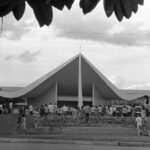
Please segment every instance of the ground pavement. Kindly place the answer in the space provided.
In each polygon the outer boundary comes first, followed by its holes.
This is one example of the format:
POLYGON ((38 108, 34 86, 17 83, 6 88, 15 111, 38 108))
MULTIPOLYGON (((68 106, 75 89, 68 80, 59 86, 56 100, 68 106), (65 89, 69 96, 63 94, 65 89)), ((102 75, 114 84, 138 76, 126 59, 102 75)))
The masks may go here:
POLYGON ((80 145, 64 144, 49 144, 33 143, 6 143, 8 144, 4 143, 0 143, 0 149, 5 150, 34 150, 32 149, 41 150, 61 150, 59 149, 64 150, 92 150, 90 149, 95 150, 149 150, 149 147, 132 147, 116 146, 110 146, 94 145, 80 145))
POLYGON ((66 119, 66 122, 62 124, 63 123, 52 121, 46 122, 42 124, 42 126, 37 128, 32 131, 32 134, 28 135, 22 134, 23 133, 7 134, 0 134, 0 141, 1 143, 5 142, 10 143, 41 143, 62 144, 74 144, 83 145, 81 144, 88 145, 103 145, 124 146, 150 146, 150 137, 146 136, 142 136, 138 137, 136 134, 136 130, 134 125, 127 123, 129 122, 131 123, 132 120, 123 118, 117 119, 119 118, 103 118, 99 124, 95 123, 91 119, 89 124, 75 125, 73 121, 72 122, 70 118, 68 118, 68 122, 66 119))

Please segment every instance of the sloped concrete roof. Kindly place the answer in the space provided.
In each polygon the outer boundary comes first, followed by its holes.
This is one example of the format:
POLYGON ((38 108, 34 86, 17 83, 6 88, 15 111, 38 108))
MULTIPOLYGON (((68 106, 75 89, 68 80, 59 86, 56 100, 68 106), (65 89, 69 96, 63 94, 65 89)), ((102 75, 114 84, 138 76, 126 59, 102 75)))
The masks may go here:
POLYGON ((0 91, 12 92, 20 90, 21 89, 25 87, 6 87, 2 86, 4 87, 0 87, 0 91))
MULTIPOLYGON (((31 84, 25 87, 18 90, 12 91, 7 91, 1 90, 0 93, 0 97, 11 98, 17 98, 19 97, 26 98, 24 97, 28 98, 37 96, 45 90, 47 89, 55 83, 59 74, 58 72, 60 72, 66 67, 67 67, 75 61, 75 65, 78 61, 79 57, 81 57, 81 64, 83 65, 82 70, 84 70, 82 75, 86 77, 90 80, 92 80, 91 83, 94 83, 105 98, 106 97, 108 99, 134 100, 146 96, 144 95, 150 96, 150 91, 138 90, 135 92, 131 90, 120 90, 111 83, 101 72, 97 69, 81 54, 79 54, 66 62, 60 66, 48 73, 44 76, 37 80, 31 84), (87 75, 84 75, 84 71, 85 73, 87 69, 88 70, 87 73, 87 75), (91 76, 89 75, 89 79, 88 76, 89 73, 91 76)), ((70 67, 75 67, 74 65, 70 67)))
POLYGON ((79 57, 77 56, 79 55, 77 55, 60 66, 48 73, 44 76, 34 82, 23 88, 19 90, 12 92, 4 91, 0 91, 0 97, 11 98, 25 97, 29 98, 27 97, 33 97, 37 95, 35 94, 40 92, 38 91, 43 91, 43 88, 46 87, 41 85, 44 85, 42 84, 47 85, 46 83, 48 79, 49 79, 59 71, 63 68, 69 64, 74 60, 79 57))
POLYGON ((120 90, 111 83, 101 72, 97 69, 83 56, 82 57, 94 71, 99 77, 99 79, 103 79, 102 80, 105 84, 105 86, 107 86, 111 92, 111 96, 109 96, 109 94, 105 96, 108 97, 110 99, 114 99, 118 100, 116 99, 127 100, 133 100, 146 96, 144 95, 150 96, 150 91, 146 90, 136 90, 136 93, 134 89, 133 93, 132 90, 120 90))

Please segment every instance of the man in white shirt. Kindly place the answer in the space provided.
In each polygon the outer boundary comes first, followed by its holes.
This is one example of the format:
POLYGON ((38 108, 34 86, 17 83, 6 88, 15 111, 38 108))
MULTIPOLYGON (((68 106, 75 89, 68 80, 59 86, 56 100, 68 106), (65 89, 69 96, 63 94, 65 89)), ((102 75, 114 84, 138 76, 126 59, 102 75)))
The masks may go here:
POLYGON ((9 112, 11 115, 13 107, 13 103, 11 101, 9 104, 9 112))
POLYGON ((48 107, 49 113, 49 117, 52 121, 53 117, 54 109, 54 105, 51 103, 49 103, 48 107))
POLYGON ((98 114, 100 118, 102 115, 102 106, 100 105, 98 107, 99 113, 98 114))
POLYGON ((127 111, 128 117, 131 117, 132 113, 131 115, 132 109, 130 105, 128 106, 127 107, 127 111))
POLYGON ((1 103, 0 105, 0 114, 2 114, 3 109, 3 105, 1 103))
POLYGON ((113 107, 111 105, 109 109, 110 109, 110 111, 109 115, 112 116, 113 114, 113 107))
POLYGON ((64 105, 62 108, 63 116, 63 121, 65 124, 67 114, 68 112, 68 107, 64 105))
POLYGON ((137 128, 137 135, 140 136, 141 134, 142 122, 142 118, 140 114, 138 114, 135 120, 137 128))
POLYGON ((29 111, 30 115, 33 115, 33 110, 34 112, 33 107, 31 104, 29 107, 29 111))
POLYGON ((92 106, 91 109, 91 115, 94 116, 95 114, 95 106, 92 106))

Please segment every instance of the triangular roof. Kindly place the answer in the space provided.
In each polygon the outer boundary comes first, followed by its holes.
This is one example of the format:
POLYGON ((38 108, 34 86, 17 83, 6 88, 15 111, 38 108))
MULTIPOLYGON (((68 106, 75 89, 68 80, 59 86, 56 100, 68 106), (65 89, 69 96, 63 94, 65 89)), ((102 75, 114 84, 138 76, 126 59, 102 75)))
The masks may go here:
POLYGON ((59 71, 71 63, 80 56, 78 55, 77 55, 75 56, 58 67, 54 69, 34 82, 23 88, 19 90, 11 92, 4 91, 0 91, 0 97, 11 98, 26 97, 30 97, 31 94, 31 96, 33 95, 34 97, 34 93, 38 93, 36 92, 36 88, 38 91, 43 88, 40 86, 43 84, 54 75, 59 71))
MULTIPOLYGON (((106 93, 105 97, 112 100, 133 100, 146 96, 144 95, 150 96, 150 91, 142 90, 143 91, 139 90, 139 92, 135 93, 132 92, 128 94, 128 93, 124 91, 126 90, 121 90, 119 89, 110 82, 99 70, 92 65, 92 63, 91 63, 82 55, 83 60, 87 61, 86 62, 99 78, 99 81, 100 79, 102 83, 102 80, 104 84, 103 84, 102 88, 104 88, 104 86, 108 88, 109 89, 109 93, 107 94, 106 92, 105 95, 106 93)), ((101 84, 97 84, 98 87, 101 84)), ((132 91, 131 89, 130 91, 132 91)), ((97 81, 98 83, 98 80, 97 81)), ((104 90, 105 92, 105 89, 104 90)))
POLYGON ((79 54, 77 55, 60 66, 48 73, 44 76, 37 80, 31 84, 19 90, 10 92, 6 91, 0 91, 0 97, 10 98, 27 97, 34 97, 41 92, 42 92, 47 89, 55 83, 58 78, 59 74, 61 75, 61 72, 67 68, 66 70, 68 70, 72 69, 70 72, 75 72, 73 73, 77 75, 78 78, 78 74, 77 69, 75 70, 73 69, 79 67, 78 66, 79 60, 79 57, 81 57, 81 64, 83 80, 83 85, 85 81, 86 83, 86 79, 84 78, 88 78, 88 80, 92 80, 91 83, 93 82, 98 89, 103 95, 105 97, 108 99, 115 99, 129 100, 133 100, 139 98, 140 98, 146 95, 150 96, 150 91, 136 93, 134 94, 129 94, 124 91, 125 90, 120 90, 111 83, 105 76, 88 61, 82 54, 79 54), (88 72, 89 76, 86 74, 83 72, 88 72))

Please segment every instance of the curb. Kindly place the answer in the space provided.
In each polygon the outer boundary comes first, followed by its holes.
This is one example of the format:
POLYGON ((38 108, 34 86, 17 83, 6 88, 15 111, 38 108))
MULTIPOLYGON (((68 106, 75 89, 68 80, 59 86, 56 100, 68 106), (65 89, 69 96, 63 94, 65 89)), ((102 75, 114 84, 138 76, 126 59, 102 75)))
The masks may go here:
POLYGON ((131 146, 144 147, 150 147, 150 143, 148 142, 118 142, 118 146, 131 146))
POLYGON ((43 143, 47 144, 45 143, 50 144, 71 144, 86 145, 106 145, 117 146, 118 144, 118 142, 104 141, 96 141, 80 140, 71 140, 55 139, 30 139, 14 138, 0 138, 0 143, 4 142, 9 143, 43 143))
POLYGON ((150 142, 127 142, 111 141, 96 141, 80 140, 71 140, 55 139, 30 139, 14 138, 0 138, 0 143, 4 142, 7 143, 37 143, 54 144, 69 144, 86 145, 97 145, 114 146, 133 146, 140 147, 138 146, 143 147, 150 147, 150 142))

